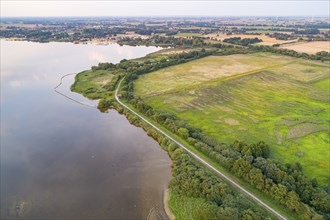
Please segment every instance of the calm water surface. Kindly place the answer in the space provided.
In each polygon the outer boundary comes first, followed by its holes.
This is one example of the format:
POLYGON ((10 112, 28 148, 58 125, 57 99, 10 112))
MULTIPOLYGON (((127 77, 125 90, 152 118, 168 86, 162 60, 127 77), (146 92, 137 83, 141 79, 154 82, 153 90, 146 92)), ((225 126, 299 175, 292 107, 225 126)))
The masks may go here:
MULTIPOLYGON (((44 44, 28 42, 1 41, 1 218, 51 219, 141 219, 166 218, 162 203, 164 190, 170 177, 170 160, 167 155, 142 129, 130 125, 126 118, 114 111, 104 114, 95 109, 80 105, 60 95, 53 90, 62 75, 82 71, 98 63, 108 61, 115 63, 123 59, 129 59, 143 56, 158 49, 154 47, 134 47, 114 45, 105 46, 89 45, 76 45, 68 43, 50 43, 44 44)), ((73 77, 64 78, 64 84, 58 89, 73 98, 86 102, 85 98, 68 90, 72 83, 73 77)))

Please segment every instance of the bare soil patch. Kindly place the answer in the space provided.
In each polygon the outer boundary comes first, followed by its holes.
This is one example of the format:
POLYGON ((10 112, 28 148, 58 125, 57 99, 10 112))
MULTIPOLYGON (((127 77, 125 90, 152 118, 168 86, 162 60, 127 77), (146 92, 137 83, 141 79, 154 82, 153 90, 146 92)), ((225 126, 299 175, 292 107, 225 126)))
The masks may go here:
POLYGON ((239 121, 235 120, 237 119, 230 118, 226 118, 225 120, 224 118, 225 123, 231 126, 238 125, 240 125, 239 121))
POLYGON ((326 130, 326 127, 314 124, 306 123, 304 124, 300 124, 290 129, 287 134, 287 139, 292 139, 302 137, 312 133, 324 130, 326 130))

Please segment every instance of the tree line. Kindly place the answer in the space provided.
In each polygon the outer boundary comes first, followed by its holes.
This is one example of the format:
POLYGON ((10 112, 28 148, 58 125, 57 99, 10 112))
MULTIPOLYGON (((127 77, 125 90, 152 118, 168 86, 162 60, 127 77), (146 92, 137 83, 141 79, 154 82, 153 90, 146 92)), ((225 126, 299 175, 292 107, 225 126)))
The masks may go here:
POLYGON ((261 208, 255 205, 245 196, 232 189, 229 185, 206 169, 187 154, 184 150, 180 148, 173 142, 142 121, 135 115, 123 108, 117 103, 113 102, 112 108, 114 108, 120 113, 125 115, 131 124, 141 127, 146 131, 149 136, 156 140, 165 151, 167 151, 172 161, 172 174, 173 178, 170 180, 169 187, 171 191, 183 198, 191 198, 202 199, 203 203, 203 209, 188 214, 195 219, 203 220, 206 219, 250 219, 263 220, 270 219, 267 212, 261 208))
POLYGON ((251 44, 262 42, 262 40, 256 37, 254 38, 243 38, 243 39, 240 37, 233 37, 231 38, 227 38, 223 40, 223 42, 228 43, 240 45, 245 46, 247 46, 251 44))
POLYGON ((161 46, 166 47, 171 46, 169 47, 187 46, 191 46, 196 47, 201 46, 205 46, 207 45, 202 38, 198 37, 193 37, 190 39, 179 37, 175 37, 169 36, 167 37, 163 36, 155 35, 153 36, 145 39, 141 38, 134 38, 134 39, 127 37, 117 41, 118 44, 123 45, 129 45, 133 46, 142 45, 146 45, 161 46))
POLYGON ((250 145, 242 142, 237 141, 232 144, 228 144, 220 143, 200 130, 175 117, 174 115, 153 109, 152 107, 144 103, 142 99, 130 95, 125 97, 129 103, 133 105, 140 112, 167 128, 168 130, 184 139, 198 150, 211 159, 243 179, 257 189, 268 195, 281 204, 294 212, 302 218, 307 219, 323 215, 326 219, 329 218, 330 206, 330 197, 328 192, 319 187, 315 179, 310 179, 304 175, 301 165, 299 163, 293 164, 282 164, 268 157, 269 155, 269 147, 266 143, 262 142, 250 145))

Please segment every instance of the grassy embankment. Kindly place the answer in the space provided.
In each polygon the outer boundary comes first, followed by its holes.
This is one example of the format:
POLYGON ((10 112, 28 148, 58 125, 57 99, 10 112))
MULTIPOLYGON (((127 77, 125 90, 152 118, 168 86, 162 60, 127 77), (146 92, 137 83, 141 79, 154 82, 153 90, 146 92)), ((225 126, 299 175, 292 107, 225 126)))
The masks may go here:
POLYGON ((71 86, 71 90, 75 92, 83 94, 86 97, 92 99, 98 99, 107 97, 113 95, 113 91, 112 91, 118 78, 118 75, 114 75, 114 71, 104 70, 86 70, 76 75, 74 84, 71 86))
POLYGON ((317 179, 320 184, 324 186, 329 183, 329 116, 330 112, 329 97, 329 64, 325 63, 309 61, 278 55, 260 53, 251 55, 214 56, 167 68, 141 76, 135 83, 136 94, 141 97, 154 108, 169 111, 193 125, 200 128, 221 142, 231 143, 235 140, 241 140, 248 143, 253 143, 263 140, 271 146, 271 157, 286 163, 299 162, 303 167, 305 172, 309 177, 317 179))

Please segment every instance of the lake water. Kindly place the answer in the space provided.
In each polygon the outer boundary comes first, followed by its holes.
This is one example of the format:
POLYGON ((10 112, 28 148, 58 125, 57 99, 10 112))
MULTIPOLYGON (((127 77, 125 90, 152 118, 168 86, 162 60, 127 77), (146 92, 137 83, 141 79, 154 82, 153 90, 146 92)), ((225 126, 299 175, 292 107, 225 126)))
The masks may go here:
MULTIPOLYGON (((159 49, 154 47, 134 47, 114 45, 103 46, 93 45, 76 45, 69 43, 52 43, 42 44, 38 43, 1 40, 1 218, 49 219, 162 219, 166 218, 163 208, 163 192, 170 178, 170 160, 168 156, 152 138, 148 137, 142 129, 132 126, 125 117, 114 111, 107 113, 100 113, 96 108, 86 107, 62 96, 53 90, 59 82, 62 75, 79 72, 99 63, 109 61, 115 63, 123 59, 129 59, 143 56, 159 49)), ((69 88, 73 80, 73 76, 64 78, 64 83, 59 87, 59 91, 77 100, 94 104, 78 94, 71 93, 69 88)))

